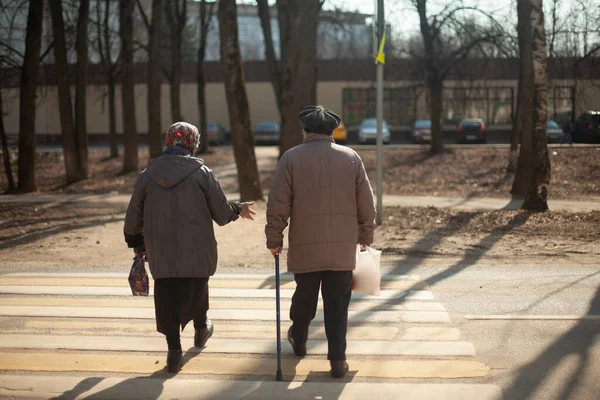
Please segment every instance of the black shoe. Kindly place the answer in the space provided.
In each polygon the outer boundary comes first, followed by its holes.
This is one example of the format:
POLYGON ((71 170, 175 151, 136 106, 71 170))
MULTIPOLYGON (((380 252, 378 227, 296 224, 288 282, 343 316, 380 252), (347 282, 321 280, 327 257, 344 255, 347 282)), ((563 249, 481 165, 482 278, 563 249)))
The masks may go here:
POLYGON ((292 336, 292 328, 290 327, 288 331, 288 333, 287 338, 293 349, 295 354, 299 357, 304 357, 306 354, 306 343, 297 344, 295 340, 292 336))
POLYGON ((169 350, 167 357, 167 371, 170 373, 178 373, 182 367, 183 361, 182 350, 169 350))
POLYGON ((349 369, 349 364, 345 361, 330 361, 331 371, 331 373, 332 377, 337 378, 341 378, 345 376, 349 369))
POLYGON ((194 343, 194 347, 205 347, 207 340, 213 335, 214 329, 212 322, 208 318, 206 321, 206 328, 200 329, 195 330, 194 343))

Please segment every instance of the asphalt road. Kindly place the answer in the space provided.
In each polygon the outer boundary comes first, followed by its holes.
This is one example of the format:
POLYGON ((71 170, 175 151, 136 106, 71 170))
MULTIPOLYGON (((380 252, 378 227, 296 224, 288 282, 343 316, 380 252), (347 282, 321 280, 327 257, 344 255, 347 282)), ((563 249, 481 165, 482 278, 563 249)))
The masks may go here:
MULTIPOLYGON (((427 284, 435 297, 449 312, 452 326, 460 330, 461 340, 472 342, 476 352, 476 360, 486 363, 491 370, 484 378, 455 379, 456 383, 469 385, 478 384, 491 384, 501 387, 506 400, 527 399, 596 400, 600 391, 600 271, 599 265, 579 265, 574 262, 565 262, 563 266, 546 266, 522 264, 511 265, 483 260, 451 260, 433 262, 415 258, 408 260, 399 260, 395 265, 386 265, 383 272, 401 275, 417 275, 420 282, 427 284)), ((437 379, 402 379, 404 383, 434 384, 448 382, 437 379)), ((239 269, 225 269, 221 273, 240 273, 239 269)), ((272 273, 270 268, 266 267, 254 272, 272 273)), ((95 268, 83 272, 102 272, 102 268, 95 268)), ((0 319, 3 325, 9 321, 0 319)))

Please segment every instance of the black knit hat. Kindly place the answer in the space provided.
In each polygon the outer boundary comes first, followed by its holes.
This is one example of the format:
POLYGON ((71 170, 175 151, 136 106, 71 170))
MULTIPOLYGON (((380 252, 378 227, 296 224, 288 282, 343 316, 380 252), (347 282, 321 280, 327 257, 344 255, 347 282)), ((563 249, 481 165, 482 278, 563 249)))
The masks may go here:
POLYGON ((341 124, 341 118, 332 111, 327 109, 320 105, 317 106, 311 105, 305 107, 299 114, 299 119, 303 126, 305 132, 310 133, 315 133, 331 135, 335 129, 341 124))

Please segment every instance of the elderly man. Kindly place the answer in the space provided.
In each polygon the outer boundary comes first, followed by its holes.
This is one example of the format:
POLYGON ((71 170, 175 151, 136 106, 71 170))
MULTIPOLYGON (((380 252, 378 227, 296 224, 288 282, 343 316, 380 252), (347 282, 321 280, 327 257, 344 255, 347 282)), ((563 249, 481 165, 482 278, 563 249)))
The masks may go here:
POLYGON ((328 355, 332 377, 343 377, 349 369, 346 360, 346 338, 348 311, 352 288, 352 272, 355 268, 357 245, 370 245, 373 241, 376 213, 371 186, 361 159, 357 153, 349 148, 335 144, 331 134, 342 120, 334 113, 319 106, 309 106, 300 111, 299 118, 303 126, 304 140, 302 144, 291 149, 282 156, 269 192, 267 207, 266 242, 273 255, 282 253, 283 233, 290 219, 289 239, 288 270, 294 273, 296 287, 290 311, 290 318, 293 323, 288 332, 288 338, 296 355, 301 357, 305 355, 309 326, 316 314, 320 286, 324 304, 325 328, 328 341, 328 355))
POLYGON ((222 226, 241 218, 253 219, 252 203, 243 203, 228 201, 215 175, 200 159, 193 157, 199 145, 200 136, 196 127, 186 122, 177 122, 170 127, 165 138, 167 148, 161 156, 149 161, 147 168, 139 175, 127 210, 124 227, 125 240, 136 254, 147 253, 150 270, 154 279, 154 299, 157 331, 165 335, 168 347, 167 370, 172 373, 178 372, 182 364, 182 351, 180 333, 191 320, 195 328, 194 343, 195 347, 204 347, 213 333, 213 325, 207 316, 209 305, 208 279, 216 272, 218 256, 212 221, 222 226))

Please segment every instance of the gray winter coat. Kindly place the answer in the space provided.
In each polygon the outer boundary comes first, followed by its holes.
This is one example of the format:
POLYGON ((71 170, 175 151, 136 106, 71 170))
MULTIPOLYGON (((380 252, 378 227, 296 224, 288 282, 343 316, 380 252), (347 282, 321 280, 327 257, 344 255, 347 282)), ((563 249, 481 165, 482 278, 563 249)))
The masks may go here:
POLYGON ((187 150, 177 147, 170 147, 159 157, 150 161, 146 169, 139 175, 127 210, 124 227, 125 239, 129 246, 137 251, 146 250, 150 270, 154 279, 168 278, 209 277, 215 273, 217 262, 217 243, 214 235, 213 221, 222 226, 239 218, 240 203, 228 202, 218 181, 211 170, 203 164, 202 160, 192 157, 187 150))

